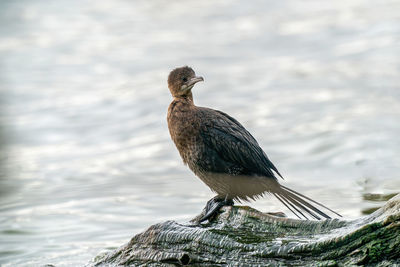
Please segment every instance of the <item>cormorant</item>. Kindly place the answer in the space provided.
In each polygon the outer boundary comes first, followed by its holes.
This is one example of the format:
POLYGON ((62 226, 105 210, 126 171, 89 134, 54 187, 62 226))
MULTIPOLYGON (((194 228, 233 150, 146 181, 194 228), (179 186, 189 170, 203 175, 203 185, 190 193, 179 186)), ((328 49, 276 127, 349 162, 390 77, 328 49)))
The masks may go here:
POLYGON ((233 200, 245 200, 254 199, 267 193, 272 194, 299 218, 305 218, 312 217, 319 220, 323 218, 330 219, 328 215, 312 204, 322 207, 339 216, 339 214, 306 196, 284 186, 278 182, 277 176, 282 176, 252 135, 235 119, 221 111, 194 105, 192 91, 193 86, 198 82, 205 80, 201 77, 196 76, 192 68, 185 66, 171 71, 168 78, 168 86, 173 98, 168 110, 167 120, 170 134, 184 162, 212 191, 218 195, 207 202, 205 215, 199 221, 201 222, 211 218, 223 205, 233 205, 233 200))

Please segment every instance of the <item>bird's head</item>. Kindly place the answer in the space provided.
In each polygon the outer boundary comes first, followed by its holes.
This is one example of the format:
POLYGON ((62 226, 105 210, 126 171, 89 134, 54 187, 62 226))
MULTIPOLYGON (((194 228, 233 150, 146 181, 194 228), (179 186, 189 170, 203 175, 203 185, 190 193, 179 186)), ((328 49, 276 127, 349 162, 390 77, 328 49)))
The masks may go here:
POLYGON ((170 72, 169 76, 168 77, 168 86, 173 97, 180 97, 191 96, 191 90, 196 83, 204 80, 203 78, 195 75, 195 73, 192 68, 188 67, 189 66, 185 66, 183 67, 177 68, 170 72))

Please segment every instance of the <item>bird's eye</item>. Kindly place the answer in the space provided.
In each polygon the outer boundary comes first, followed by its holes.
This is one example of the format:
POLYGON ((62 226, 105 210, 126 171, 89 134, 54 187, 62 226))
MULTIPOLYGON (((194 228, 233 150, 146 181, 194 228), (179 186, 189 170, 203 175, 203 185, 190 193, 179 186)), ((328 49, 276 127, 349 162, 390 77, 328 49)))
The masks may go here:
POLYGON ((183 78, 182 79, 183 82, 187 82, 188 79, 185 77, 183 78))

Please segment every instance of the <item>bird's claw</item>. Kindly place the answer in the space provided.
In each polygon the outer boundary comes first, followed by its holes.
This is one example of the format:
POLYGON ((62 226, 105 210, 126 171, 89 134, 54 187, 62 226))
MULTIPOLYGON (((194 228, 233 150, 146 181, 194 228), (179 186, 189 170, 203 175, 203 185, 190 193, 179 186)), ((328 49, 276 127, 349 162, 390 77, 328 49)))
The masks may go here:
POLYGON ((233 200, 229 199, 223 199, 216 197, 214 197, 207 202, 205 209, 205 213, 199 220, 200 223, 206 220, 209 220, 215 216, 223 206, 233 206, 234 204, 233 200))

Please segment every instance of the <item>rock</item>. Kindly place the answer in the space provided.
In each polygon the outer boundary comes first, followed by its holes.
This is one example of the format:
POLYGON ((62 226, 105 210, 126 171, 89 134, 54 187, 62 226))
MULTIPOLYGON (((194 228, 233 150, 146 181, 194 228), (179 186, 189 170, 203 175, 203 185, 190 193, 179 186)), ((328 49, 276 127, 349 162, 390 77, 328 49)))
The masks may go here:
POLYGON ((174 266, 178 265, 207 266, 274 266, 278 265, 307 266, 365 265, 378 266, 387 266, 400 265, 400 194, 390 200, 381 208, 368 216, 356 220, 348 221, 336 219, 321 221, 308 221, 279 217, 263 213, 248 207, 238 206, 224 207, 221 213, 209 224, 182 224, 172 221, 168 221, 154 225, 145 231, 133 237, 130 242, 110 253, 97 256, 89 266, 174 266))

